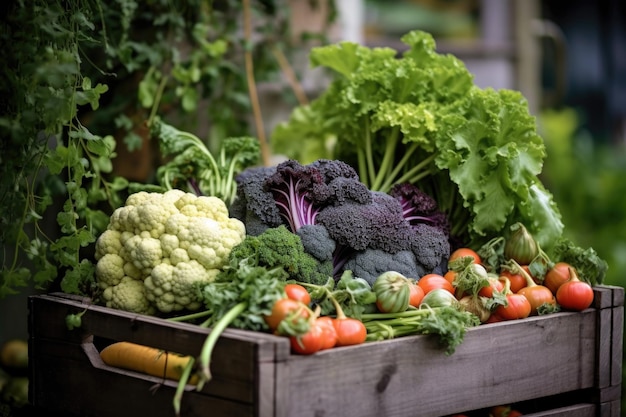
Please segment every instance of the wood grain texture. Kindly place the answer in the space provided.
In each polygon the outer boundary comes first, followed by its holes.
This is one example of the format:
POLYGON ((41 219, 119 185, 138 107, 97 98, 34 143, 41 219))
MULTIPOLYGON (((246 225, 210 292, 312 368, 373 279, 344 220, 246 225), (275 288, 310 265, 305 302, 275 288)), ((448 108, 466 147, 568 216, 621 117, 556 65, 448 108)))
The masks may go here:
MULTIPOLYGON (((484 408, 496 405, 543 399, 565 393, 582 393, 565 406, 530 415, 535 416, 619 416, 620 410, 623 321, 623 288, 602 287, 595 290, 594 307, 579 313, 564 312, 521 320, 483 325, 468 330, 464 341, 452 355, 446 355, 435 336, 413 336, 349 347, 336 348, 308 356, 290 354, 288 339, 263 333, 229 329, 219 338, 212 360, 213 379, 199 393, 190 386, 183 396, 183 416, 316 417, 378 417, 439 416, 484 408)), ((29 297, 29 312, 31 400, 38 407, 79 417, 171 416, 175 382, 110 367, 102 363, 97 352, 99 342, 123 340, 196 356, 210 330, 191 325, 90 305, 89 299, 61 294, 29 297), (82 328, 69 331, 64 323, 65 315, 85 311, 82 328)))

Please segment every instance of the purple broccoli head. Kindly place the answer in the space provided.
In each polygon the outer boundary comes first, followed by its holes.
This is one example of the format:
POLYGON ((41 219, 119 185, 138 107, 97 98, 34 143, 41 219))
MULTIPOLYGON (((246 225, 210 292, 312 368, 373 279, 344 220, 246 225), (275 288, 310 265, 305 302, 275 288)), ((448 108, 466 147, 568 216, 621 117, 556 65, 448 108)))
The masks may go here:
POLYGON ((267 178, 264 184, 264 190, 271 193, 280 213, 292 232, 297 232, 303 225, 312 225, 316 223, 316 218, 321 209, 327 205, 351 201, 366 202, 369 198, 369 192, 365 185, 360 182, 356 173, 351 167, 341 161, 331 160, 319 160, 308 165, 302 165, 294 160, 288 160, 278 165, 274 174, 267 178))

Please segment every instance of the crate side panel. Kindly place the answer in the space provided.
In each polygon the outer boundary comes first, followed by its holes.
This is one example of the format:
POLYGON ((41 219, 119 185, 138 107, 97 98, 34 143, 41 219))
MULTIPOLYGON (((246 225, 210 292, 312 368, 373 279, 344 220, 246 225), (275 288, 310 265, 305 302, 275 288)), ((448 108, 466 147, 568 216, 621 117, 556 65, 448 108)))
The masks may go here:
POLYGON ((612 333, 611 337, 612 341, 611 354, 611 379, 610 384, 614 386, 622 384, 623 348, 624 311, 624 307, 623 306, 616 307, 612 309, 612 333))
MULTIPOLYGON (((83 305, 74 301, 50 297, 32 297, 30 301, 31 314, 30 333, 41 339, 68 341, 79 343, 88 338, 94 336, 115 341, 123 340, 190 355, 197 356, 210 330, 195 325, 173 322, 154 317, 137 315, 117 310, 96 306, 83 305), (64 320, 67 314, 84 311, 81 328, 70 331, 66 328, 64 320)), ((212 358, 212 371, 215 376, 242 380, 253 384, 257 362, 273 362, 280 359, 275 356, 285 357, 289 343, 283 338, 261 333, 227 329, 217 342, 212 358)))
POLYGON ((594 381, 595 345, 595 310, 591 309, 581 313, 561 313, 512 322, 481 326, 468 330, 464 341, 453 355, 446 356, 434 337, 416 336, 353 347, 340 348, 307 357, 295 357, 289 363, 289 375, 300 375, 290 380, 289 393, 298 400, 290 402, 288 415, 309 416, 323 415, 396 416, 411 415, 417 403, 423 416, 437 416, 541 397, 591 387, 594 381))
MULTIPOLYGON (((153 317, 139 316, 119 311, 96 306, 85 306, 76 301, 43 296, 29 299, 29 330, 33 347, 31 354, 35 358, 44 354, 61 359, 74 352, 83 357, 72 357, 68 359, 76 360, 86 373, 93 367, 79 347, 85 341, 93 340, 95 333, 105 339, 130 341, 182 353, 197 355, 209 331, 197 326, 171 322, 153 317), (70 331, 65 327, 65 315, 85 310, 81 328, 70 331), (65 345, 71 345, 73 349, 67 350, 65 345)), ((206 384, 202 391, 205 395, 245 402, 249 404, 256 403, 259 399, 258 391, 265 388, 261 387, 258 380, 259 364, 266 363, 273 364, 277 356, 285 358, 288 343, 284 338, 252 332, 228 330, 219 338, 212 357, 211 368, 213 379, 206 384)), ((122 379, 132 378, 126 374, 122 379)), ((36 371, 34 377, 40 376, 36 371)))
MULTIPOLYGON (((158 378, 134 378, 124 373, 109 372, 105 370, 84 366, 84 361, 80 359, 83 353, 80 348, 73 344, 59 345, 49 350, 53 352, 63 350, 67 352, 66 356, 49 355, 42 351, 35 352, 32 385, 33 383, 31 401, 34 406, 54 412, 61 412, 82 417, 108 417, 114 415, 118 417, 132 417, 143 415, 170 417, 174 415, 173 402, 175 388, 172 384, 164 385, 157 382, 158 378)), ((228 400, 190 390, 184 393, 181 406, 182 415, 202 415, 201 410, 211 410, 217 415, 244 417, 254 416, 252 404, 228 400)), ((59 342, 48 342, 54 344, 59 342)))

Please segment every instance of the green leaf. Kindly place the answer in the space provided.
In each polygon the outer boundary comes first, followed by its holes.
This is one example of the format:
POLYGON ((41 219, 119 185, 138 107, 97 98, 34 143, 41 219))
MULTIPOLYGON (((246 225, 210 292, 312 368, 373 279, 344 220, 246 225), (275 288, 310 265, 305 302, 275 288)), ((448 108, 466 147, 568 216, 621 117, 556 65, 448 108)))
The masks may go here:
POLYGON ((8 295, 18 294, 17 288, 26 286, 29 281, 31 274, 30 270, 25 267, 21 267, 10 270, 3 269, 0 273, 0 298, 4 298, 8 295))
POLYGON ((62 233, 73 233, 76 229, 75 221, 79 218, 77 213, 73 211, 64 211, 58 213, 56 219, 57 217, 57 222, 61 228, 62 233))
POLYGON ((182 106, 185 111, 190 112, 194 111, 197 107, 198 101, 198 94, 194 87, 185 87, 182 91, 182 106))
MULTIPOLYGON (((310 54, 310 62, 312 66, 324 66, 334 70, 342 75, 347 77, 357 70, 359 63, 359 52, 362 52, 358 44, 350 42, 342 42, 338 44, 322 47, 313 47, 310 54)), ((390 56, 395 55, 395 50, 387 49, 390 56)))

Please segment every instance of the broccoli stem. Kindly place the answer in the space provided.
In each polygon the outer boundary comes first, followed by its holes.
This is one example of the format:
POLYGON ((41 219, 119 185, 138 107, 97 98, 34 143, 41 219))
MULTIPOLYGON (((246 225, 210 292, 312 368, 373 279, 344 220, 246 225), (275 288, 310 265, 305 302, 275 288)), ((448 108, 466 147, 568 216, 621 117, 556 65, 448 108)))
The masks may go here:
POLYGON ((248 306, 248 302, 239 302, 226 312, 214 325, 211 331, 206 339, 201 351, 199 359, 200 361, 200 380, 197 386, 198 391, 202 390, 205 383, 211 380, 210 363, 211 356, 218 339, 223 332, 248 306))

